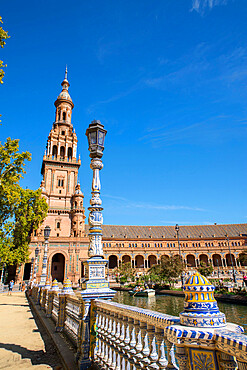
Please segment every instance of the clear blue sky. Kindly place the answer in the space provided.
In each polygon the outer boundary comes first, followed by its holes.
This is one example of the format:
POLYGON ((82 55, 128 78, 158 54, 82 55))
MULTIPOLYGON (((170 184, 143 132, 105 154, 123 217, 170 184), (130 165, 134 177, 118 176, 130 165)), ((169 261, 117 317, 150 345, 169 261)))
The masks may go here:
POLYGON ((4 21, 3 28, 9 31, 10 37, 0 56, 8 65, 4 82, 0 89, 0 111, 2 115, 1 140, 9 136, 20 139, 21 149, 32 152, 32 162, 27 164, 27 173, 21 185, 34 189, 39 187, 41 179, 40 168, 48 134, 54 120, 55 108, 53 104, 60 91, 66 63, 69 71, 70 93, 75 105, 72 118, 79 142, 78 151, 81 155, 80 181, 85 197, 85 208, 89 205, 92 174, 85 132, 92 119, 100 119, 108 131, 103 159, 105 167, 101 172, 104 224, 165 225, 181 224, 247 223, 246 191, 247 177, 246 153, 247 125, 247 0, 144 0, 140 1, 120 0, 22 1, 14 0, 1 3, 1 15, 4 21))

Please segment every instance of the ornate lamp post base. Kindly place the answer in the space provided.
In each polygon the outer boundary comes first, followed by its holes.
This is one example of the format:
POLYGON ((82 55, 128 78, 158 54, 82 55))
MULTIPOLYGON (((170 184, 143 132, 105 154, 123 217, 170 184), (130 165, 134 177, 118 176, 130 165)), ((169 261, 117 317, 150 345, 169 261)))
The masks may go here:
POLYGON ((93 256, 84 262, 85 274, 85 280, 82 286, 83 291, 81 293, 82 299, 94 299, 98 298, 107 299, 112 299, 116 292, 109 288, 109 282, 105 279, 107 260, 100 256, 93 256))

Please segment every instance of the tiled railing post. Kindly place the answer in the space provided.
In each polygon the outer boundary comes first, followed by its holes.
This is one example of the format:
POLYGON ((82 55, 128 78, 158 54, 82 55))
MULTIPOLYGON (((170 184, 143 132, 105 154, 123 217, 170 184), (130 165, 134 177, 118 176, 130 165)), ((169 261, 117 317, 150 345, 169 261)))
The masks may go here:
POLYGON ((189 370, 189 360, 185 350, 185 347, 180 346, 176 346, 176 354, 175 356, 180 370, 189 370))
POLYGON ((52 315, 53 304, 53 300, 54 292, 48 290, 47 305, 46 313, 46 317, 51 317, 52 315))
POLYGON ((58 300, 59 300, 58 314, 56 326, 56 331, 63 331, 65 318, 65 311, 67 296, 63 294, 59 294, 58 300))
MULTIPOLYGON (((220 355, 219 363, 222 370, 234 370, 238 368, 238 365, 233 356, 221 352, 220 355)), ((245 368, 247 368, 247 364, 245 364, 245 368)))
POLYGON ((80 323, 80 325, 79 334, 81 338, 80 341, 80 348, 78 348, 77 353, 77 357, 79 365, 80 370, 85 370, 89 368, 91 364, 90 353, 89 354, 90 346, 90 311, 91 301, 89 300, 84 300, 83 303, 82 319, 80 323))
POLYGON ((46 297, 47 291, 45 288, 41 288, 41 298, 40 303, 41 309, 43 309, 44 311, 46 301, 46 297))

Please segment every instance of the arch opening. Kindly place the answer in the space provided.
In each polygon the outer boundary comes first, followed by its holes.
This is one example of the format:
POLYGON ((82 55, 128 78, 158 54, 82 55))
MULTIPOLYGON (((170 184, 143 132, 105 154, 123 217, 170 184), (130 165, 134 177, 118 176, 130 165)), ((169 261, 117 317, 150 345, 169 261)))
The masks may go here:
POLYGON ((188 267, 196 267, 195 256, 191 254, 189 254, 188 256, 187 254, 186 260, 187 258, 187 263, 188 267))
POLYGON ((213 266, 216 267, 222 267, 222 260, 220 255, 218 254, 213 254, 212 258, 213 262, 213 266))
POLYGON ((63 282, 64 280, 64 275, 65 259, 64 255, 60 253, 56 253, 52 258, 51 271, 52 280, 56 279, 59 282, 63 282))
POLYGON ((148 267, 151 268, 152 266, 157 264, 157 259, 155 255, 152 255, 148 256, 148 267))
POLYGON ((118 265, 118 260, 117 256, 113 255, 112 255, 110 256, 109 257, 109 269, 113 269, 117 267, 118 265))
POLYGON ((138 268, 144 268, 144 257, 140 255, 137 255, 135 258, 135 267, 138 268))

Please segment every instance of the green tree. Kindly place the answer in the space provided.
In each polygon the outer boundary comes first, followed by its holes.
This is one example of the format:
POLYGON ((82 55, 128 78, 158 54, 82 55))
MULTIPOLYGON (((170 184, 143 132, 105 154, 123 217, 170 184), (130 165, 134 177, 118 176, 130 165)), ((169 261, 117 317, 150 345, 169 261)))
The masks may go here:
POLYGON ((48 206, 44 198, 41 197, 41 190, 22 189, 19 183, 25 172, 25 160, 31 161, 31 155, 27 152, 19 153, 19 140, 12 140, 8 138, 5 144, 0 144, 0 255, 1 261, 10 265, 15 264, 19 264, 25 262, 28 257, 28 248, 32 232, 37 229, 39 225, 45 217, 47 213, 48 206))
MULTIPOLYGON (((2 49, 6 43, 5 40, 11 36, 8 36, 8 32, 4 31, 2 27, 0 27, 0 45, 2 49)), ((0 83, 3 83, 3 78, 5 73, 3 69, 1 68, 5 68, 7 65, 2 62, 4 61, 0 60, 0 83)), ((2 17, 0 17, 0 23, 4 23, 2 21, 2 17)))
POLYGON ((200 265, 197 269, 200 274, 206 277, 212 274, 212 273, 214 269, 212 265, 209 265, 202 261, 201 260, 200 265))
POLYGON ((127 263, 122 263, 119 267, 114 270, 115 274, 116 274, 117 280, 118 281, 123 283, 129 281, 133 281, 134 279, 135 274, 135 270, 131 267, 131 263, 129 262, 125 262, 127 263))
POLYGON ((179 256, 171 256, 169 259, 167 256, 163 255, 161 258, 161 263, 153 266, 149 269, 148 273, 150 281, 150 282, 155 283, 164 284, 162 283, 167 283, 171 286, 174 282, 175 279, 180 277, 182 272, 184 268, 183 262, 181 260, 179 256))
POLYGON ((170 286, 174 283, 174 280, 180 277, 184 268, 184 265, 180 257, 181 256, 176 255, 172 256, 168 259, 165 255, 161 257, 161 265, 162 273, 163 277, 167 280, 170 286))

